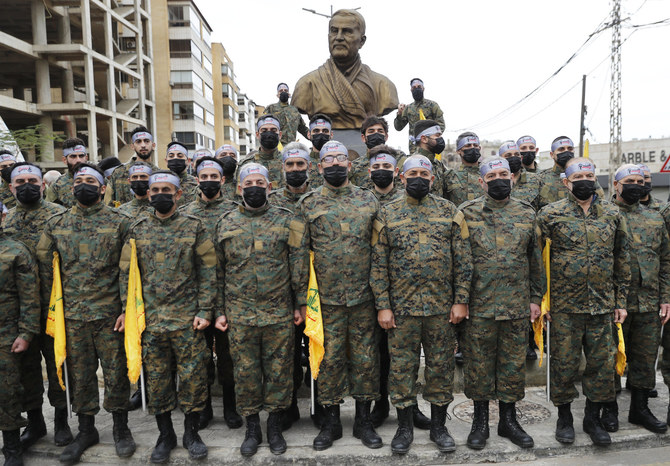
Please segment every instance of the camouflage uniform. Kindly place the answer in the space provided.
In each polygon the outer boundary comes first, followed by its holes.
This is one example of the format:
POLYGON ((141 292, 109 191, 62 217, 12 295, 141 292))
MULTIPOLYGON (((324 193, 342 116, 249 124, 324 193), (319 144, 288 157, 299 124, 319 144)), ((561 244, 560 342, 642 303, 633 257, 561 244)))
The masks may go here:
POLYGON ((104 199, 105 204, 110 205, 121 205, 129 202, 133 200, 134 196, 130 189, 130 184, 128 180, 129 176, 129 169, 136 161, 140 161, 150 163, 152 167, 152 170, 159 170, 159 167, 151 164, 150 159, 144 160, 135 155, 126 163, 120 166, 113 171, 108 181, 104 199))
MULTIPOLYGON (((369 284, 372 226, 378 212, 378 202, 372 193, 349 183, 341 188, 332 188, 325 185, 301 198, 298 208, 304 220, 314 255, 314 266, 318 283, 324 327, 325 355, 320 367, 318 400, 320 404, 330 406, 340 403, 348 393, 358 401, 371 401, 379 398, 379 374, 377 348, 375 337, 377 322, 372 293, 369 284)), ((307 296, 307 276, 304 277, 297 295, 307 296)), ((308 270, 309 257, 305 250, 301 270, 308 270)))
POLYGON ((577 377, 582 347, 586 357, 586 367, 582 379, 583 392, 588 399, 596 403, 613 401, 615 396, 613 367, 615 350, 612 334, 613 309, 626 309, 627 289, 631 278, 626 221, 615 205, 596 197, 586 215, 572 194, 566 198, 545 207, 538 212, 537 223, 542 235, 541 244, 545 245, 545 239, 551 239, 551 344, 552 352, 551 375, 551 399, 556 406, 572 402, 578 395, 574 383, 577 377))
POLYGON ((468 228, 461 212, 450 202, 437 196, 430 195, 419 201, 405 194, 382 207, 379 220, 374 225, 372 264, 370 275, 370 284, 373 291, 377 310, 392 309, 397 327, 388 331, 391 362, 389 389, 392 403, 401 410, 417 404, 416 374, 418 373, 422 344, 426 360, 424 399, 435 405, 444 406, 453 401, 454 347, 453 331, 449 323, 449 316, 452 303, 467 304, 472 273, 472 260, 468 236, 468 228))
POLYGON ((653 389, 655 385, 655 365, 660 338, 661 324, 658 313, 661 303, 670 303, 670 239, 661 215, 656 211, 642 206, 637 203, 632 205, 617 202, 621 214, 626 220, 631 251, 630 257, 631 279, 626 308, 628 315, 622 325, 628 365, 628 380, 631 387, 642 389, 653 389))
MULTIPOLYGON (((168 218, 162 220, 152 213, 134 222, 129 228, 127 239, 136 239, 138 263, 142 279, 146 321, 146 328, 142 336, 143 361, 147 383, 148 405, 151 414, 161 414, 176 409, 177 403, 172 368, 176 365, 180 383, 178 398, 180 407, 185 414, 201 411, 205 405, 207 397, 207 371, 206 366, 208 355, 203 332, 192 329, 195 316, 212 321, 217 291, 216 274, 216 256, 213 244, 201 220, 192 216, 176 212, 168 218)), ((127 294, 128 273, 130 261, 130 246, 127 242, 123 250, 120 264, 121 274, 121 295, 124 302, 127 294)))
MULTIPOLYGON (((292 388, 294 326, 293 322, 294 292, 306 274, 298 268, 304 266, 300 252, 307 249, 303 223, 295 220, 290 210, 268 204, 257 211, 251 211, 241 206, 224 214, 218 222, 214 236, 219 266, 219 281, 222 285, 220 316, 226 314, 229 324, 231 351, 234 361, 237 407, 241 415, 249 416, 263 409, 270 413, 284 410, 291 404, 292 388)), ((306 295, 302 295, 297 305, 305 305, 306 295)))
POLYGON ((7 209, 11 209, 17 205, 17 202, 9 187, 9 184, 3 181, 0 187, 0 201, 7 209))
POLYGON ((447 182, 449 191, 445 197, 458 206, 469 200, 473 200, 484 194, 479 181, 480 174, 478 166, 469 166, 461 165, 458 169, 450 170, 448 174, 448 178, 447 182))
MULTIPOLYGON (((61 388, 58 381, 55 363, 53 338, 45 334, 46 316, 51 293, 41 296, 41 332, 36 337, 26 352, 22 355, 20 364, 21 372, 21 383, 24 389, 23 406, 24 411, 42 408, 44 390, 41 361, 43 354, 46 366, 48 379, 48 397, 51 405, 57 408, 66 408, 66 402, 65 392, 61 388)), ((3 224, 5 233, 14 239, 22 242, 35 255, 38 242, 46 222, 51 216, 67 210, 59 205, 40 200, 35 206, 26 206, 18 203, 16 207, 10 210, 3 224)))
MULTIPOLYGON (((551 168, 542 171, 538 174, 540 186, 539 187, 538 210, 546 205, 568 197, 569 190, 564 185, 559 175, 565 170, 556 164, 551 168)), ((596 180, 596 193, 601 199, 605 199, 604 191, 596 180)))
POLYGON ((664 207, 664 203, 660 201, 652 196, 650 196, 649 200, 645 203, 640 201, 640 205, 644 208, 653 209, 651 210, 659 211, 664 207))
POLYGON ((278 189, 284 186, 285 182, 283 174, 283 165, 281 153, 276 148, 271 154, 267 154, 260 150, 252 155, 248 155, 241 159, 238 165, 238 169, 235 178, 238 179, 240 169, 245 163, 253 162, 261 164, 268 169, 273 190, 278 189))
POLYGON ((297 108, 287 103, 277 102, 266 107, 265 113, 274 115, 279 121, 282 134, 280 141, 283 146, 297 140, 297 131, 307 139, 309 129, 304 122, 297 108))
POLYGON ((237 183, 236 178, 233 174, 233 176, 227 177, 225 181, 221 186, 221 192, 222 196, 230 201, 239 200, 239 197, 237 193, 237 183))
POLYGON ((76 203, 73 193, 73 184, 74 180, 73 175, 68 169, 63 175, 62 175, 53 183, 47 191, 46 201, 62 205, 67 208, 73 207, 76 203))
MULTIPOLYGON (((418 102, 414 101, 406 106, 401 114, 397 113, 393 123, 396 131, 402 131, 409 122, 409 134, 414 134, 414 126, 416 122, 420 120, 420 110, 423 110, 424 119, 435 120, 444 132, 445 124, 443 112, 440 107, 436 102, 424 98, 418 102)), ((409 141, 409 153, 412 154, 416 151, 415 143, 409 141)))
MULTIPOLYGON (((452 176, 453 170, 446 168, 442 162, 436 160, 435 155, 429 151, 419 147, 416 153, 427 157, 431 162, 433 166, 433 174, 435 177, 430 193, 437 196, 449 199, 449 193, 452 188, 449 184, 449 180, 452 176)), ((403 160, 398 160, 398 166, 402 167, 403 160)))
POLYGON ((370 189, 378 200, 381 206, 383 206, 403 196, 405 192, 404 186, 400 180, 396 178, 393 183, 394 183, 392 190, 387 193, 383 194, 377 191, 374 186, 370 179, 370 184, 373 185, 370 189))
POLYGON ((0 353, 0 423, 0 430, 5 431, 15 430, 28 424, 21 416, 23 392, 20 376, 20 364, 21 354, 12 353, 11 348, 17 336, 22 338, 30 343, 40 331, 40 309, 37 265, 32 255, 26 246, 0 231, 0 284, 0 353))
POLYGON ((370 165, 369 148, 365 154, 360 156, 351 162, 352 165, 349 174, 349 181, 358 186, 361 187, 365 180, 369 179, 369 175, 368 170, 370 165))
POLYGON ((534 209, 538 210, 540 180, 538 176, 534 173, 529 172, 522 168, 521 172, 518 179, 512 188, 511 197, 530 203, 534 209))
POLYGON ((124 214, 133 219, 135 219, 142 215, 144 215, 153 211, 153 207, 151 207, 149 198, 143 199, 139 199, 135 197, 132 201, 126 203, 117 208, 119 212, 124 214))
POLYGON ((189 174, 185 170, 179 175, 181 190, 183 191, 182 195, 177 203, 179 207, 185 206, 195 201, 200 195, 200 191, 198 185, 198 180, 194 176, 189 174))
POLYGON ((469 318, 466 322, 464 341, 465 366, 464 371, 465 395, 475 401, 498 400, 508 403, 514 403, 524 398, 525 382, 525 362, 530 303, 540 305, 546 286, 536 228, 534 208, 528 203, 514 198, 498 201, 485 194, 472 201, 468 201, 460 206, 469 229, 474 267, 473 279, 470 291, 469 318))
POLYGON ((320 156, 319 151, 315 151, 313 148, 310 152, 310 160, 312 165, 311 169, 308 169, 308 173, 310 184, 311 189, 314 189, 323 185, 323 176, 319 173, 318 166, 320 162, 320 156))
POLYGON ((119 293, 119 280, 118 265, 121 252, 123 231, 128 218, 100 202, 85 209, 78 205, 67 211, 55 215, 48 220, 37 247, 37 256, 40 263, 40 272, 42 295, 47 296, 51 289, 51 266, 54 252, 59 252, 65 322, 69 376, 73 386, 72 397, 73 411, 79 414, 94 415, 99 411, 99 396, 97 373, 98 359, 103 370, 105 390, 103 407, 109 412, 124 411, 128 408, 129 383, 126 373, 126 362, 123 333, 114 331, 115 320, 123 313, 119 293))

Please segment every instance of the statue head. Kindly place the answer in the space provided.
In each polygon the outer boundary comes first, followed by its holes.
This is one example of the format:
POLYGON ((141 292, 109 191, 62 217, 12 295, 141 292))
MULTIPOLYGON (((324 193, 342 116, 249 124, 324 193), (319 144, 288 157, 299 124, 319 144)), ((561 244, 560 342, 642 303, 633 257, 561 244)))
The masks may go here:
POLYGON ((329 22, 329 32, 328 37, 330 54, 334 61, 339 65, 348 65, 353 63, 360 49, 364 44, 366 40, 365 31, 366 27, 364 17, 355 10, 342 9, 335 12, 332 16, 329 22))

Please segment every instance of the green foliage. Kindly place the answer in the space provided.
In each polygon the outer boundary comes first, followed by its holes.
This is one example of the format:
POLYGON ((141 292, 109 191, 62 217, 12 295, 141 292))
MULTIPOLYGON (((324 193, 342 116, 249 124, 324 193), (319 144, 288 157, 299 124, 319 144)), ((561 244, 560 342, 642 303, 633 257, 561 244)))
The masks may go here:
POLYGON ((13 147, 15 142, 23 153, 31 153, 35 155, 35 160, 40 161, 40 155, 47 146, 64 140, 64 136, 55 134, 51 131, 46 130, 44 125, 39 124, 16 130, 0 131, 0 147, 4 146, 13 147))

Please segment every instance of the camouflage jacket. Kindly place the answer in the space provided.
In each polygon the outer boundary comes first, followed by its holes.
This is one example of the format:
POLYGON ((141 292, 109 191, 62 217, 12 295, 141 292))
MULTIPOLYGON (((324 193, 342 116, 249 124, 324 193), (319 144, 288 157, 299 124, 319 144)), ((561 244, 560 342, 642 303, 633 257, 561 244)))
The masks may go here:
MULTIPOLYGON (((540 182, 539 188, 538 209, 540 209, 546 205, 568 197, 569 190, 564 186, 563 182, 560 178, 560 174, 565 170, 556 164, 551 168, 544 170, 538 174, 540 182)), ((596 194, 602 199, 606 198, 605 197, 604 191, 596 180, 596 194)))
POLYGON ((370 165, 369 150, 366 150, 365 154, 360 156, 351 162, 351 168, 349 174, 349 181, 362 188, 362 185, 369 176, 368 170, 370 165))
POLYGON ((0 201, 7 209, 11 209, 17 205, 17 202, 9 187, 9 184, 3 181, 1 186, 0 184, 0 201))
POLYGON ((183 193, 181 197, 177 202, 178 206, 185 206, 193 202, 199 197, 200 193, 197 180, 194 176, 189 174, 184 170, 179 176, 181 189, 183 193))
POLYGON ((182 213, 196 217, 202 221, 209 236, 213 238, 217 222, 224 213, 235 208, 236 204, 232 201, 221 196, 213 200, 209 201, 203 200, 200 195, 196 200, 185 206, 181 210, 182 213))
POLYGON ((461 212, 450 202, 438 196, 430 195, 418 201, 406 194, 381 207, 379 219, 374 225, 372 264, 369 283, 373 291, 377 310, 391 309, 395 315, 429 316, 449 314, 453 303, 468 304, 472 275, 472 262, 471 249, 468 240, 468 228, 461 212))
POLYGON ((647 203, 640 202, 640 205, 644 208, 653 209, 651 210, 659 211, 664 207, 664 203, 660 201, 652 196, 650 196, 649 201, 648 199, 647 203))
POLYGON ((236 180, 239 179, 239 171, 242 166, 247 163, 253 162, 261 164, 267 168, 269 173, 272 189, 277 189, 282 187, 285 185, 283 171, 282 156, 278 149, 276 149, 270 154, 265 153, 260 150, 241 159, 238 165, 238 169, 236 175, 236 180))
MULTIPOLYGON (((429 151, 422 148, 418 148, 415 153, 422 155, 428 158, 433 165, 433 174, 435 177, 430 193, 448 200, 449 192, 452 189, 448 182, 452 176, 453 170, 446 168, 442 162, 435 159, 435 155, 429 151)), ((398 162, 401 171, 403 170, 400 159, 398 162)))
POLYGON ((626 221, 615 205, 596 197, 586 215, 574 196, 570 193, 568 197, 542 208, 537 215, 537 223, 542 235, 541 243, 544 247, 546 239, 552 239, 551 250, 550 286, 551 290, 551 312, 598 314, 609 313, 618 308, 625 309, 631 273, 626 221))
POLYGON ((222 183, 221 188, 221 192, 223 197, 231 201, 239 200, 240 199, 237 193, 237 181, 235 176, 232 176, 230 180, 226 179, 224 183, 222 183))
MULTIPOLYGON (((373 299, 369 284, 372 231, 373 223, 378 214, 379 204, 375 196, 369 191, 349 183, 339 188, 332 188, 325 185, 303 196, 299 202, 298 209, 306 226, 310 249, 314 252, 314 265, 319 288, 321 303, 328 305, 353 306, 373 299)), ((303 253, 303 264, 300 268, 301 272, 309 270, 309 257, 307 249, 303 253)), ((308 276, 299 282, 304 287, 298 291, 298 296, 305 296, 307 291, 308 276)))
POLYGON ((311 181, 307 189, 304 193, 294 193, 288 190, 288 188, 286 187, 271 192, 268 198, 270 204, 280 207, 286 208, 292 212, 295 212, 299 199, 304 195, 311 190, 311 181))
POLYGON ((37 245, 47 221, 51 217, 56 214, 61 213, 68 209, 60 205, 41 200, 34 205, 25 205, 18 203, 17 206, 10 210, 2 224, 5 233, 14 239, 20 241, 27 246, 32 253, 36 254, 37 245))
POLYGON ((282 135, 280 141, 283 146, 297 140, 297 131, 307 139, 309 129, 304 122, 297 108, 287 103, 276 102, 266 107, 265 113, 272 114, 276 116, 280 123, 282 135))
POLYGON ((119 291, 119 277, 118 266, 121 253, 123 235, 127 224, 127 217, 100 202, 86 209, 78 205, 68 210, 55 215, 48 220, 37 247, 37 253, 40 269, 42 296, 49 296, 52 288, 51 269, 54 251, 59 253, 65 319, 91 321, 119 316, 122 312, 119 291))
MULTIPOLYGON (((266 326, 291 321, 293 317, 294 290, 300 287, 308 272, 299 268, 305 266, 302 259, 302 252, 307 250, 304 223, 295 220, 292 212, 281 207, 273 206, 268 203, 265 207, 253 212, 240 205, 222 216, 216 226, 214 237, 218 260, 218 281, 222 295, 220 299, 224 304, 219 310, 219 315, 225 314, 233 326, 238 323, 250 326, 266 326)), ((303 294, 297 305, 305 305, 307 294, 303 294)))
POLYGON ((1 285, 0 290, 0 344, 7 352, 16 338, 20 337, 29 342, 40 333, 40 310, 38 269, 34 258, 26 246, 20 242, 11 238, 0 230, 0 281, 1 285))
MULTIPOLYGON (((104 199, 105 204, 110 205, 121 205, 129 202, 133 200, 134 196, 130 189, 130 184, 128 180, 129 176, 129 169, 132 164, 137 161, 144 161, 135 155, 126 163, 120 166, 115 169, 107 182, 107 186, 104 199)), ((159 167, 152 164, 152 170, 159 170, 159 167)))
POLYGON ((130 201, 124 204, 117 208, 118 211, 124 214, 133 219, 137 219, 139 216, 147 214, 153 211, 153 207, 151 207, 150 202, 148 197, 145 199, 139 199, 135 197, 130 201))
MULTIPOLYGON (((445 122, 443 112, 440 107, 436 102, 427 99, 423 99, 418 102, 414 101, 406 106, 401 114, 397 113, 393 123, 396 131, 402 131, 409 122, 409 134, 414 135, 414 124, 420 120, 420 111, 422 109, 425 119, 434 120, 438 123, 444 133, 445 127, 445 122)), ((413 153, 415 149, 414 143, 410 141, 409 146, 409 154, 413 153)))
POLYGON ((501 201, 496 201, 486 194, 476 199, 463 203, 459 208, 463 213, 469 229, 474 269, 470 296, 469 311, 471 316, 500 320, 507 320, 529 318, 529 304, 533 303, 539 305, 546 290, 546 282, 538 240, 534 209, 529 203, 513 198, 501 201))
POLYGON ((147 331, 161 333, 192 328, 193 321, 196 316, 212 321, 217 292, 216 271, 216 255, 213 243, 202 221, 194 216, 183 214, 178 211, 168 218, 160 220, 153 212, 135 221, 130 227, 119 266, 121 271, 121 296, 125 307, 131 251, 129 240, 136 239, 139 270, 141 274, 146 317, 147 331))
POLYGON ((73 174, 68 170, 62 175, 52 184, 47 192, 46 201, 62 205, 67 208, 73 207, 76 203, 73 192, 73 174))
POLYGON ((512 188, 511 196, 515 198, 530 203, 537 211, 539 199, 539 189, 540 181, 537 175, 522 169, 518 179, 512 188))
POLYGON ((394 181, 393 189, 387 193, 383 194, 377 191, 374 187, 373 183, 370 180, 370 184, 373 185, 370 189, 375 196, 378 200, 381 207, 405 195, 405 190, 404 186, 400 180, 396 178, 394 181))
POLYGON ((323 185, 323 178, 318 169, 318 165, 320 162, 320 154, 312 148, 310 152, 310 160, 312 165, 308 172, 310 183, 311 190, 323 185))
POLYGON ((484 194, 479 181, 480 174, 478 166, 469 166, 461 165, 458 169, 450 170, 447 183, 449 188, 446 198, 458 206, 467 201, 476 199, 484 194))
POLYGON ((638 203, 631 205, 616 201, 617 205, 621 214, 626 220, 630 249, 630 259, 631 279, 626 310, 630 312, 658 312, 661 303, 670 303, 670 239, 662 217, 658 212, 652 209, 643 207, 638 203))

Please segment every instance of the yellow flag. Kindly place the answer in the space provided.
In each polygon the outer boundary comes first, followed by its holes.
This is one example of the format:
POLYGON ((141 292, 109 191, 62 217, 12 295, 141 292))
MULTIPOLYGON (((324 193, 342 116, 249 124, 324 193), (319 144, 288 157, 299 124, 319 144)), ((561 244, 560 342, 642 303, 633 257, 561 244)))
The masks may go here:
POLYGON ((625 345, 621 323, 616 323, 618 339, 618 344, 616 358, 616 371, 619 376, 623 376, 627 361, 625 350, 625 345))
POLYGON ((585 158, 589 158, 589 140, 587 139, 584 144, 583 157, 585 158))
POLYGON ((131 251, 126 309, 124 339, 127 360, 128 376, 131 383, 136 383, 141 373, 142 359, 142 355, 141 336, 146 327, 145 320, 145 311, 142 293, 141 277, 138 265, 135 239, 130 239, 131 251))
POLYGON ((279 142, 277 148, 279 152, 282 152, 283 150, 283 144, 282 146, 281 142, 279 142))
POLYGON ((419 114, 420 120, 424 120, 426 119, 424 114, 422 110, 423 109, 419 109, 419 114))
POLYGON ((59 263, 59 256, 58 252, 53 252, 53 280, 46 326, 46 333, 54 338, 54 345, 55 361, 60 386, 63 390, 67 390, 63 381, 63 364, 66 358, 66 340, 63 303, 62 288, 59 263))
POLYGON ((309 337, 309 359, 312 377, 316 380, 319 373, 319 368, 324 356, 325 351, 324 344, 324 331, 317 280, 313 264, 314 253, 310 250, 310 269, 307 298, 307 308, 305 329, 304 334, 309 337))
POLYGON ((547 238, 543 251, 542 256, 545 269, 547 284, 547 289, 541 303, 541 313, 538 319, 533 322, 534 336, 535 342, 539 349, 540 353, 539 366, 542 367, 544 352, 544 340, 543 331, 545 327, 544 322, 544 317, 550 310, 550 252, 551 240, 547 238))

